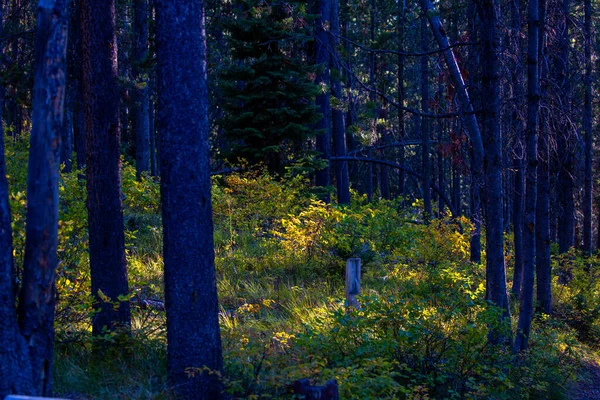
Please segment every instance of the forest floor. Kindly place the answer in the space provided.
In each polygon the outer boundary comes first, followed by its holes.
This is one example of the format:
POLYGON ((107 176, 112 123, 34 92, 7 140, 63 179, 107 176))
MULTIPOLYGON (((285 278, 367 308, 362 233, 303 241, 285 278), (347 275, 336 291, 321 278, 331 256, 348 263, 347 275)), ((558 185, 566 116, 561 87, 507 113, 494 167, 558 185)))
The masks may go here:
POLYGON ((582 368, 582 372, 579 380, 574 383, 569 392, 568 398, 571 400, 600 400, 600 366, 597 361, 584 361, 582 368))

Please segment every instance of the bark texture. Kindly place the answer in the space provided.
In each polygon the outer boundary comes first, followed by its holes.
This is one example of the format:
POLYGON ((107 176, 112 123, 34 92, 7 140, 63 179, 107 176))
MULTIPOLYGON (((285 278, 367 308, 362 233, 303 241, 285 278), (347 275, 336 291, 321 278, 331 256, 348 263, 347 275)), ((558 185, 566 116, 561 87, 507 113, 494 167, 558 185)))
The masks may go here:
POLYGON ((119 96, 117 63, 117 47, 115 25, 115 0, 100 2, 94 0, 81 0, 82 47, 85 115, 87 198, 91 279, 92 293, 95 298, 98 311, 93 318, 93 335, 100 335, 104 330, 129 329, 130 321, 130 309, 129 302, 119 302, 119 296, 128 294, 128 288, 125 253, 120 166, 119 96), (111 303, 118 303, 117 308, 111 303))
POLYGON ((203 5, 201 0, 156 0, 156 21, 158 84, 157 128, 160 134, 160 169, 164 242, 165 292, 167 319, 168 379, 179 399, 217 399, 221 397, 221 383, 217 375, 207 371, 222 371, 221 341, 218 320, 218 304, 215 274, 209 155, 208 95, 206 77, 206 50, 203 5))

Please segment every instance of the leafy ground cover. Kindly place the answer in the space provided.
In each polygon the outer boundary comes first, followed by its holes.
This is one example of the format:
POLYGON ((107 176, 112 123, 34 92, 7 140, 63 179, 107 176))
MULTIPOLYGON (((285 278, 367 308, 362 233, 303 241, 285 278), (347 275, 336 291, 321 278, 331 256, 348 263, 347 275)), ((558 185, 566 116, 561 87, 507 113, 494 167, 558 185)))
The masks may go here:
MULTIPOLYGON (((232 398, 292 398, 287 386, 296 379, 309 378, 318 384, 334 378, 339 382, 342 399, 571 398, 588 389, 576 383, 583 364, 597 363, 600 332, 600 258, 585 258, 575 251, 553 259, 554 273, 555 316, 538 316, 534 322, 530 350, 518 358, 505 349, 487 345, 487 331, 498 322, 498 311, 485 301, 485 267, 468 261, 470 225, 467 219, 440 218, 425 226, 418 203, 405 208, 400 200, 369 202, 354 192, 352 204, 345 207, 324 204, 316 198, 303 177, 279 180, 257 171, 214 178, 213 192, 216 258, 225 368, 222 378, 232 398), (346 312, 344 301, 344 260, 359 256, 363 263, 361 309, 346 312)), ((165 317, 163 307, 159 183, 147 178, 137 181, 133 167, 124 163, 123 174, 126 238, 133 317, 133 337, 124 339, 111 335, 91 339, 89 280, 84 182, 80 181, 81 171, 64 174, 61 182, 60 265, 57 284, 58 297, 56 323, 56 395, 81 399, 170 399, 166 378, 165 317), (119 341, 115 352, 96 357, 90 352, 94 341, 119 341)), ((18 140, 6 143, 17 263, 22 256, 24 229, 26 141, 18 140)), ((495 327, 509 331, 516 325, 517 302, 513 300, 512 326, 495 327)), ((510 250, 506 257, 510 268, 510 250)))

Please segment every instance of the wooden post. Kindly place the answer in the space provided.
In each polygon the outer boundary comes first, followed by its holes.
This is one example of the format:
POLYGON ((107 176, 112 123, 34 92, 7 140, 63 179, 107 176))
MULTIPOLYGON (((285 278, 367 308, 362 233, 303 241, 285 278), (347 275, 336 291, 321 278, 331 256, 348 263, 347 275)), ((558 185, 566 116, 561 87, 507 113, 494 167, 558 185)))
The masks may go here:
POLYGON ((351 306, 356 309, 360 308, 360 304, 356 298, 360 293, 361 264, 361 258, 352 258, 347 260, 346 269, 346 288, 347 310, 349 310, 351 306))

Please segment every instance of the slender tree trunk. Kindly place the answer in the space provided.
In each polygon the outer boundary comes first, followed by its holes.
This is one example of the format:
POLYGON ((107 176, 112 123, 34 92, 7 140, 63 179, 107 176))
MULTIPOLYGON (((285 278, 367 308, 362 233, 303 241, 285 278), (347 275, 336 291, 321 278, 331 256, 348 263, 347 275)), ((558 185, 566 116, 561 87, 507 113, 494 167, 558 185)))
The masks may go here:
MULTIPOLYGON (((344 116, 343 96, 342 87, 340 62, 341 60, 338 52, 340 31, 340 21, 339 0, 331 0, 331 35, 329 35, 329 43, 333 54, 330 67, 331 73, 332 95, 335 99, 335 103, 332 109, 332 128, 334 143, 334 153, 336 157, 346 157, 346 132, 344 116)), ((336 176, 337 198, 339 204, 350 204, 350 188, 347 162, 341 162, 336 164, 335 171, 336 176)))
MULTIPOLYGON (((149 123, 150 145, 150 169, 152 177, 158 177, 157 154, 157 142, 155 124, 155 105, 154 100, 155 96, 151 94, 150 98, 149 107, 149 123)), ((150 88, 152 94, 155 88, 154 84, 153 79, 151 79, 150 88)))
POLYGON ((514 99, 511 112, 511 124, 515 132, 515 145, 513 146, 514 192, 512 204, 512 214, 514 245, 514 267, 512 293, 517 300, 520 296, 523 274, 523 202, 525 189, 523 160, 525 156, 523 137, 524 126, 520 113, 524 104, 521 100, 524 94, 522 86, 523 82, 523 75, 522 54, 524 46, 521 37, 521 31, 522 17, 520 0, 512 0, 511 5, 511 11, 512 27, 507 38, 508 45, 514 49, 512 53, 515 61, 510 62, 511 75, 512 95, 514 99))
POLYGON ((81 14, 86 143, 86 170, 88 195, 87 199, 90 261, 92 294, 95 299, 95 306, 98 310, 93 319, 93 335, 101 335, 105 328, 111 331, 117 328, 128 330, 130 325, 130 309, 128 301, 120 301, 119 296, 128 295, 128 288, 124 240, 120 161, 119 97, 115 21, 115 2, 111 0, 101 3, 95 0, 81 0, 81 14))
MULTIPOLYGON (((430 149, 429 126, 429 120, 425 117, 421 117, 421 139, 422 155, 421 164, 423 181, 422 184, 424 208, 424 218, 427 222, 431 218, 432 214, 430 183, 430 149)), ((424 114, 429 112, 429 73, 428 56, 422 56, 420 62, 421 110, 424 114)), ((428 52, 427 20, 422 17, 420 30, 421 38, 421 52, 428 52)))
POLYGON ((82 170, 85 165, 85 150, 86 146, 85 141, 84 111, 83 98, 82 65, 82 52, 81 29, 81 5, 79 1, 73 1, 70 5, 70 24, 68 44, 68 66, 69 75, 68 86, 73 93, 71 105, 72 109, 73 145, 73 149, 76 154, 76 162, 78 170, 82 170))
POLYGON ((574 218, 573 180, 574 172, 573 145, 571 137, 572 132, 568 118, 570 111, 569 53, 570 4, 569 0, 563 0, 559 28, 559 52, 557 61, 556 78, 560 91, 558 95, 562 101, 561 109, 564 114, 560 116, 560 131, 558 132, 557 145, 560 150, 559 155, 560 163, 558 177, 557 197, 558 203, 558 231, 559 252, 564 253, 574 246, 575 229, 574 218))
POLYGON ((209 153, 208 94, 206 78, 206 47, 202 0, 156 0, 156 20, 158 91, 157 127, 160 133, 161 187, 164 240, 165 288, 167 320, 168 375, 178 399, 219 399, 221 395, 221 381, 216 373, 222 370, 222 360, 214 254, 209 153), (190 136, 190 130, 198 133, 190 136))
MULTIPOLYGON (((330 74, 329 69, 331 58, 329 50, 329 38, 326 30, 330 23, 330 13, 331 9, 329 0, 316 0, 316 13, 317 17, 315 23, 316 38, 315 47, 315 63, 318 69, 316 80, 316 84, 321 87, 316 99, 316 103, 322 116, 321 120, 316 124, 315 129, 320 132, 316 138, 316 150, 321 153, 321 158, 328 160, 331 156, 331 117, 330 94, 329 86, 330 84, 330 74)), ((325 187, 330 186, 330 170, 328 166, 316 172, 315 181, 316 186, 325 187)), ((329 195, 325 195, 322 200, 329 202, 329 195)))
POLYGON ((590 255, 592 251, 592 214, 593 192, 593 172, 592 168, 593 146, 592 115, 592 59, 591 6, 591 0, 584 0, 584 47, 585 69, 584 86, 585 86, 584 109, 584 116, 583 125, 585 136, 585 175, 583 207, 584 211, 584 223, 583 227, 584 239, 584 245, 583 250, 590 255))
MULTIPOLYGON (((487 298, 503 311, 502 320, 508 320, 510 314, 506 286, 506 275, 504 255, 502 192, 502 153, 499 126, 499 84, 498 61, 499 39, 497 30, 498 20, 498 7, 497 0, 482 0, 476 3, 481 22, 482 106, 482 136, 485 152, 485 161, 484 165, 486 194, 485 198, 486 216, 486 266, 487 298)), ((492 329, 489 338, 492 343, 502 343, 507 339, 498 331, 492 329)))
POLYGON ((513 224, 514 246, 514 256, 515 260, 514 265, 513 284, 511 292, 516 298, 520 297, 523 275, 523 201, 524 183, 523 164, 521 159, 522 155, 518 154, 514 157, 513 164, 513 168, 515 169, 514 182, 513 211, 513 224))
MULTIPOLYGON (((539 310, 547 314, 552 314, 551 266, 550 254, 550 186, 549 163, 550 158, 549 145, 549 134, 550 130, 547 125, 547 115, 545 107, 541 107, 539 116, 540 120, 540 133, 538 153, 539 162, 538 167, 538 194, 536 214, 536 250, 537 302, 539 310)), ((541 104, 545 101, 548 88, 547 48, 545 35, 546 9, 547 5, 546 0, 539 0, 539 12, 540 28, 538 49, 539 53, 539 65, 541 104)))
POLYGON ((540 24, 539 13, 539 5, 537 0, 529 0, 528 9, 528 43, 527 70, 528 92, 526 142, 527 140, 527 163, 525 209, 523 234, 524 238, 524 250, 523 285, 521 296, 519 319, 514 347, 515 352, 527 350, 533 314, 533 302, 536 250, 536 216, 537 194, 537 169, 538 165, 537 146, 537 135, 539 119, 540 90, 539 85, 539 28, 540 24))
POLYGON ((148 0, 134 0, 134 32, 133 77, 135 81, 134 96, 134 106, 136 153, 136 173, 138 180, 143 173, 150 172, 150 145, 149 114, 150 92, 148 87, 149 83, 148 74, 144 69, 143 65, 147 62, 148 54, 148 0))
MULTIPOLYGON (((400 0, 396 3, 398 8, 397 15, 397 35, 398 45, 397 78, 398 104, 403 106, 405 94, 404 89, 404 67, 405 59, 403 42, 404 44, 404 34, 406 19, 406 0, 400 0)), ((403 142, 406 136, 405 127, 405 116, 403 108, 398 108, 398 141, 403 142)), ((398 195, 404 197, 406 194, 406 187, 405 185, 406 179, 404 171, 399 170, 398 195)), ((400 165, 405 165, 405 145, 398 146, 398 161, 400 165)))

